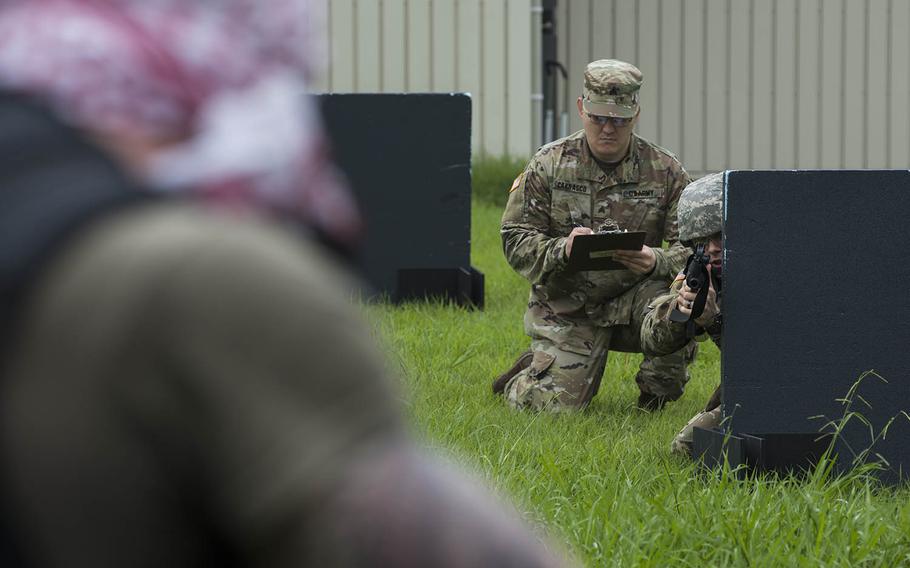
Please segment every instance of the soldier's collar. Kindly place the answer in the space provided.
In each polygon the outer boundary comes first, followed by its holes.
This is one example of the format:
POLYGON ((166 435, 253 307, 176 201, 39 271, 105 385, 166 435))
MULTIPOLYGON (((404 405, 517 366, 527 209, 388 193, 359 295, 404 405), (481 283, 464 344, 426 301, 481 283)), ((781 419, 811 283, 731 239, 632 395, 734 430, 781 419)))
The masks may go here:
POLYGON ((581 158, 579 161, 576 172, 576 177, 583 180, 601 183, 606 180, 606 175, 598 164, 591 151, 586 138, 582 130, 581 145, 581 158))
POLYGON ((582 137, 583 147, 582 153, 583 157, 577 172, 577 178, 597 182, 608 186, 629 183, 637 183, 639 179, 639 137, 633 133, 628 152, 624 159, 620 161, 608 176, 598 164, 590 150, 586 138, 582 137))

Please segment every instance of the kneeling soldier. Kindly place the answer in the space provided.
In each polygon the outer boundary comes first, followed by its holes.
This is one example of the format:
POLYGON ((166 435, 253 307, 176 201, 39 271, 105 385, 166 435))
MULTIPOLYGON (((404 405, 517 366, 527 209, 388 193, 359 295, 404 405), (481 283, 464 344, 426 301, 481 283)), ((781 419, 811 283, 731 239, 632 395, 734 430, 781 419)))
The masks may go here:
MULTIPOLYGON (((703 310, 693 321, 695 334, 707 334, 720 349, 722 328, 721 311, 722 207, 723 173, 708 175, 692 183, 683 192, 678 203, 679 234, 681 240, 694 248, 701 244, 710 261, 708 266, 709 286, 703 310)), ((652 356, 658 356, 675 351, 689 342, 693 333, 692 328, 687 322, 674 321, 671 315, 674 309, 687 316, 691 316, 698 292, 690 289, 681 273, 671 286, 671 291, 655 300, 645 318, 641 331, 641 344, 644 352, 652 356)), ((693 431, 694 426, 710 429, 717 426, 721 420, 720 391, 718 386, 703 411, 696 414, 671 442, 671 452, 686 455, 691 454, 693 431)))
MULTIPOLYGON (((585 407, 599 389, 609 351, 641 352, 640 329, 646 307, 682 267, 689 251, 677 241, 677 199, 690 180, 675 155, 633 134, 640 112, 638 98, 643 74, 633 65, 612 59, 591 62, 586 68, 583 95, 577 99, 577 109, 585 129, 541 148, 513 184, 502 221, 501 232, 505 256, 512 267, 531 282, 530 298, 524 319, 525 331, 531 338, 531 349, 509 370, 494 382, 493 392, 503 392, 509 404, 517 408, 573 410, 585 407), (640 251, 615 252, 615 258, 627 268, 621 270, 572 272, 565 269, 575 236, 589 234, 607 222, 625 230, 646 232, 645 245, 640 251), (668 249, 659 248, 664 240, 670 244, 668 249)), ((695 351, 685 343, 666 356, 644 358, 636 378, 640 390, 639 407, 652 410, 680 397, 688 380, 687 360, 695 351)))

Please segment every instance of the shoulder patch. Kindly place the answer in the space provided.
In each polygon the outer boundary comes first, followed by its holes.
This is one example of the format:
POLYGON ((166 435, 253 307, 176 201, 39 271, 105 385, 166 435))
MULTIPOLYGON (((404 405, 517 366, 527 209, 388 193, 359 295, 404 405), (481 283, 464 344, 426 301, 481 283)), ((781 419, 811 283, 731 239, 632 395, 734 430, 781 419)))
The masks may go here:
POLYGON ((524 171, 518 176, 516 177, 509 191, 509 193, 511 193, 517 189, 523 180, 525 175, 524 171))

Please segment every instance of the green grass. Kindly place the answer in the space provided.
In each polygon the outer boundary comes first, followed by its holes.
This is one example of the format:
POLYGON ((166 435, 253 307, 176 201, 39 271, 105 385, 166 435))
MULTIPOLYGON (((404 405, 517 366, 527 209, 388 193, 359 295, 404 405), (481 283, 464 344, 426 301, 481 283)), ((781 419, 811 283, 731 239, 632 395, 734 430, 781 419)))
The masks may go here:
POLYGON ((500 157, 482 157, 473 161, 472 168, 472 193, 475 201, 496 205, 500 207, 505 205, 509 191, 514 180, 524 169, 527 163, 528 159, 506 156, 500 157))
POLYGON ((502 208, 476 197, 472 215, 472 264, 486 275, 486 310, 470 311, 439 303, 419 303, 396 307, 372 304, 366 312, 404 378, 405 406, 420 440, 436 451, 454 455, 514 501, 525 518, 590 566, 910 566, 910 492, 883 488, 861 475, 832 480, 823 474, 808 480, 760 478, 739 481, 728 471, 703 476, 690 462, 668 455, 671 437, 705 402, 719 377, 719 354, 713 346, 704 343, 697 362, 691 368, 692 379, 684 397, 657 415, 635 410, 637 390, 633 379, 641 356, 611 353, 601 390, 584 414, 558 416, 510 411, 490 390, 490 382, 529 344, 520 326, 529 286, 504 263, 497 231, 502 208))

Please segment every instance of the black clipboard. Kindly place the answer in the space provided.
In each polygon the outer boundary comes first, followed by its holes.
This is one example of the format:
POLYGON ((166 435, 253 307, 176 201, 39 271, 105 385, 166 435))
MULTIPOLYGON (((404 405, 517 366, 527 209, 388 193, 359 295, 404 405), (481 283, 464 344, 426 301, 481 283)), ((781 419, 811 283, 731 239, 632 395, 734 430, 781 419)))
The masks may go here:
POLYGON ((628 269, 624 265, 612 259, 612 252, 618 250, 641 250, 644 244, 646 232, 642 231, 595 234, 589 235, 578 235, 574 238, 571 252, 566 269, 570 271, 587 270, 609 270, 628 269))

